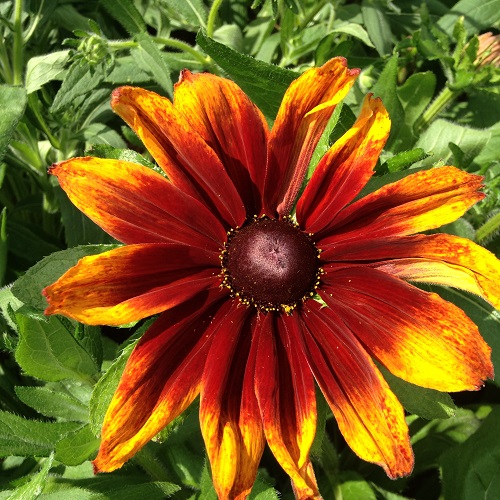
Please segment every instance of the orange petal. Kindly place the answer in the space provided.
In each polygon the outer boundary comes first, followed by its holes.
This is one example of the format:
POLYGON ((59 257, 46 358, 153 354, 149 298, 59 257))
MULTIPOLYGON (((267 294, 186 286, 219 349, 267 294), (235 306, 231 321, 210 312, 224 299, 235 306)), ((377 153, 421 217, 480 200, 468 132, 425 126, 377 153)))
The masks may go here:
POLYGON ((339 213, 327 232, 324 244, 330 244, 350 239, 354 240, 368 237, 373 238, 389 236, 400 236, 412 234, 439 227, 455 220, 465 213, 470 207, 483 198, 484 194, 478 191, 482 186, 483 177, 467 173, 452 166, 445 166, 412 174, 394 183, 385 186, 350 205, 339 213))
POLYGON ((297 219, 302 228, 309 233, 327 229, 339 211, 356 197, 372 175, 375 165, 390 133, 390 121, 389 116, 381 100, 368 95, 365 100, 359 118, 350 130, 345 133, 330 149, 320 161, 297 204, 297 219))
POLYGON ((184 192, 205 203, 211 210, 215 210, 223 221, 231 227, 241 225, 245 218, 245 208, 236 189, 216 154, 190 124, 188 118, 178 111, 169 100, 153 92, 133 87, 121 87, 113 91, 111 104, 114 111, 121 116, 138 135, 152 155, 168 176, 171 182, 184 192))
POLYGON ((334 309, 372 355, 388 368, 394 375, 420 386, 447 392, 480 389, 485 379, 493 377, 493 368, 490 358, 491 350, 481 337, 477 327, 462 310, 433 293, 426 292, 378 270, 363 266, 332 270, 325 266, 324 285, 320 295, 330 307, 334 309))
POLYGON ((247 216, 251 217, 261 213, 264 176, 264 166, 266 162, 268 126, 261 112, 234 82, 208 73, 194 74, 184 69, 179 82, 175 86, 175 95, 174 106, 188 119, 191 126, 217 154, 237 189, 247 209, 247 216))
POLYGON ((181 191, 156 172, 139 164, 118 160, 83 157, 60 162, 51 167, 50 172, 58 177, 59 183, 72 202, 84 213, 112 236, 125 243, 176 242, 218 251, 226 239, 225 231, 222 225, 204 205, 181 191))
POLYGON ((332 309, 322 306, 314 300, 310 300, 305 303, 301 313, 308 361, 315 377, 333 412, 342 434, 353 451, 362 459, 382 466, 391 479, 410 474, 413 467, 413 455, 410 444, 403 408, 364 349, 332 309))
POLYGON ((84 257, 53 284, 45 288, 42 292, 50 304, 44 314, 62 314, 87 324, 121 325, 144 318, 171 308, 194 296, 201 291, 218 286, 219 282, 216 253, 177 244, 153 244, 123 246, 97 255, 84 257))
POLYGON ((269 313, 264 316, 260 316, 256 331, 258 336, 258 344, 255 375, 255 391, 261 412, 265 435, 270 448, 279 463, 291 479, 297 498, 320 498, 317 485, 309 458, 309 453, 316 431, 316 399, 313 379, 309 367, 299 344, 295 342, 297 317, 283 317, 269 313))
POLYGON ((120 467, 160 431, 189 406, 199 392, 205 360, 213 337, 210 324, 213 319, 216 323, 218 304, 213 302, 221 296, 218 291, 203 297, 200 296, 162 315, 143 336, 130 356, 117 389, 106 413, 102 430, 100 450, 94 462, 95 472, 110 472, 120 467))
POLYGON ((297 195, 313 152, 335 107, 347 94, 359 73, 357 69, 348 70, 346 59, 337 56, 319 68, 312 68, 303 73, 299 78, 292 82, 285 94, 270 135, 265 185, 265 199, 267 203, 266 211, 268 215, 285 215, 289 213, 297 195))
POLYGON ((211 465, 213 483, 219 498, 246 499, 253 485, 265 444, 260 415, 254 391, 255 346, 252 342, 252 322, 255 318, 253 310, 243 307, 236 301, 231 301, 224 309, 224 315, 214 332, 214 339, 206 360, 201 389, 200 417, 201 427, 211 465))

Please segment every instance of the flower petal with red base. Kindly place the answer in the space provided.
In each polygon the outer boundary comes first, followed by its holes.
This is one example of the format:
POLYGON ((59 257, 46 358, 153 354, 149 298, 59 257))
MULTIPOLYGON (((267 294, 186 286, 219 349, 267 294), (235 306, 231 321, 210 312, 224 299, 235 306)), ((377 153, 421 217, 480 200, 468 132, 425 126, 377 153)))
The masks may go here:
POLYGON ((341 57, 336 57, 318 68, 312 68, 303 73, 299 78, 292 82, 285 94, 269 138, 268 155, 265 184, 266 215, 287 215, 290 211, 300 188, 308 165, 315 148, 335 107, 347 94, 359 73, 357 69, 348 69, 346 60, 341 57))
POLYGON ((297 204, 297 220, 305 232, 314 232, 327 230, 334 220, 337 213, 356 197, 372 175, 375 166, 390 132, 390 121, 389 116, 380 99, 368 95, 365 101, 359 117, 353 127, 342 136, 327 152, 320 161, 297 204))
POLYGON ((318 239, 325 237, 321 244, 322 249, 328 244, 333 244, 345 240, 354 240, 368 237, 375 238, 390 236, 403 236, 433 229, 454 221, 462 215, 473 205, 485 196, 479 190, 482 186, 483 177, 467 173, 450 165, 412 174, 394 183, 388 184, 371 194, 353 203, 341 211, 325 233, 317 236, 318 239))
POLYGON ((218 290, 197 297, 163 314, 149 329, 143 336, 133 351, 127 363, 117 389, 107 411, 103 424, 100 450, 94 462, 95 472, 110 472, 120 467, 160 431, 187 408, 199 393, 201 378, 206 358, 213 336, 210 330, 210 321, 217 321, 219 304, 215 301, 221 297, 218 290))
POLYGON ((159 174, 150 169, 138 164, 118 160, 83 157, 60 162, 51 167, 50 172, 58 178, 60 185, 75 206, 113 237, 125 243, 175 242, 218 251, 226 238, 225 230, 222 225, 203 204, 187 195, 174 186, 159 174))
POLYGON ((264 177, 264 166, 266 162, 268 126, 261 112, 234 82, 207 73, 193 74, 187 70, 183 70, 179 81, 175 86, 174 106, 188 119, 191 126, 217 154, 242 198, 247 211, 247 217, 261 213, 264 177))
POLYGON ((218 213, 221 219, 230 227, 240 226, 245 218, 245 208, 236 189, 216 154, 190 124, 188 119, 174 107, 170 100, 150 91, 134 87, 121 87, 113 91, 111 105, 114 111, 123 118, 142 140, 148 150, 168 176, 170 181, 181 190, 205 203, 209 209, 218 213))
POLYGON ((174 307, 204 290, 217 286, 220 282, 217 265, 218 257, 216 253, 177 244, 153 244, 129 245, 96 255, 84 257, 53 284, 45 288, 42 292, 50 304, 44 314, 62 314, 87 324, 96 325, 102 324, 119 325, 142 319, 174 307))
POLYGON ((353 451, 362 459, 382 466, 391 479, 411 474, 413 466, 413 455, 410 444, 403 408, 366 352, 333 309, 323 307, 316 301, 310 300, 305 303, 301 312, 304 343, 307 349, 307 358, 312 371, 337 421, 340 431, 353 451))
POLYGON ((294 491, 297 499, 307 499, 320 498, 312 466, 309 460, 309 453, 316 431, 316 399, 313 379, 300 345, 295 342, 297 319, 295 315, 289 318, 269 313, 260 317, 256 330, 258 342, 255 377, 255 391, 259 405, 266 439, 271 450, 279 463, 292 480, 294 491))
POLYGON ((456 306, 440 298, 437 294, 425 292, 379 270, 360 266, 334 270, 335 264, 325 267, 326 274, 322 278, 324 282, 320 295, 354 333, 370 353, 398 377, 420 386, 447 392, 480 389, 485 379, 494 377, 490 357, 491 350, 482 338, 475 324, 456 306))
POLYGON ((229 301, 220 311, 218 327, 213 331, 214 339, 206 360, 201 389, 200 419, 202 431, 211 465, 213 483, 219 498, 236 499, 245 499, 253 486, 265 444, 260 415, 254 391, 255 345, 252 341, 252 324, 255 319, 254 310, 241 306, 238 301, 229 301))

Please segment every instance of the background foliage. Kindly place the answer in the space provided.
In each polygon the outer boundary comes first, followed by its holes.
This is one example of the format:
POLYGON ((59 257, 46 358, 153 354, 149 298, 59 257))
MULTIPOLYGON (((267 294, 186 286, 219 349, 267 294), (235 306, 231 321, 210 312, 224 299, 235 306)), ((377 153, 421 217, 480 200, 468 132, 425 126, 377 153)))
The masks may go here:
MULTIPOLYGON (((432 0, 421 4, 413 0, 151 0, 5 0, 0 3, 0 254, 0 328, 0 499, 67 499, 150 498, 215 499, 194 405, 123 468, 111 474, 93 476, 91 463, 99 444, 99 429, 107 406, 135 340, 147 329, 147 322, 116 329, 85 326, 62 317, 44 318, 45 302, 39 292, 83 256, 107 250, 116 243, 73 207, 46 169, 53 162, 81 154, 125 159, 153 166, 147 152, 129 129, 110 111, 110 90, 122 84, 140 85, 171 97, 180 70, 208 71, 232 78, 245 90, 272 123, 285 89, 300 72, 340 54, 348 58, 349 66, 362 68, 361 76, 343 106, 337 109, 312 159, 310 173, 327 147, 351 125, 367 91, 382 97, 393 122, 392 133, 374 179, 367 188, 372 190, 416 169, 446 163, 485 176, 486 198, 459 221, 441 230, 474 239, 500 256, 500 96, 498 60, 494 64, 477 35, 499 31, 500 0, 432 0)), ((324 498, 353 499, 495 499, 500 492, 500 387, 493 381, 478 393, 448 395, 415 387, 387 374, 388 380, 407 410, 416 459, 413 476, 390 482, 379 468, 358 460, 346 446, 325 404, 320 404, 319 429, 312 456, 324 498)), ((500 373, 500 314, 471 296, 449 290, 438 291, 470 314, 493 349, 493 360, 500 373)), ((266 451, 251 498, 261 500, 294 498, 286 476, 266 451)))

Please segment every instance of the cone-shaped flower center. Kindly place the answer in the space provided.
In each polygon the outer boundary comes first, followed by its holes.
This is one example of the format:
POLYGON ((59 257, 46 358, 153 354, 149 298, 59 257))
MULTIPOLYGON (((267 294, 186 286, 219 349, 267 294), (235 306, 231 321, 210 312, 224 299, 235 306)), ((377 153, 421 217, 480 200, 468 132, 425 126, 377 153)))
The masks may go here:
POLYGON ((283 309, 290 312, 298 302, 313 295, 319 279, 319 253, 308 235, 304 233, 289 220, 275 220, 261 218, 255 220, 230 234, 229 240, 222 256, 224 283, 243 303, 255 305, 263 310, 272 310, 283 309))

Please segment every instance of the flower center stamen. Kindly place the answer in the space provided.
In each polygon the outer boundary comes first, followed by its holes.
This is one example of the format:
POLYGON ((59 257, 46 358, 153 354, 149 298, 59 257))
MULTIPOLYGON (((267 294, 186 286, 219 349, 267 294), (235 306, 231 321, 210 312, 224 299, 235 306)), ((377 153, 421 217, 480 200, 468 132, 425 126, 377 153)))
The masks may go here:
POLYGON ((238 297, 244 304, 252 304, 264 311, 284 309, 287 313, 294 309, 298 303, 312 296, 319 283, 319 276, 321 272, 319 265, 319 252, 309 236, 301 231, 290 219, 276 220, 263 217, 257 218, 242 227, 229 233, 228 241, 221 255, 223 279, 223 285, 229 288, 234 296, 238 297))

